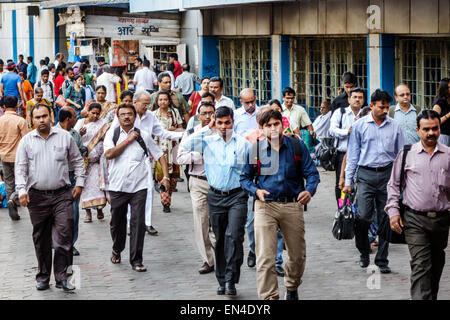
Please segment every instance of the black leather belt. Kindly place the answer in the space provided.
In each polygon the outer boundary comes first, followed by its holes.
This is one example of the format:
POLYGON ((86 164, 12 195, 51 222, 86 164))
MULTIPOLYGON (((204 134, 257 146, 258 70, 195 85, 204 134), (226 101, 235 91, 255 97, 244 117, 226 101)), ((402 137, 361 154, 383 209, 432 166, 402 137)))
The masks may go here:
POLYGON ((298 200, 294 197, 278 197, 278 198, 271 200, 265 200, 269 202, 270 201, 281 203, 288 203, 295 202, 298 200))
POLYGON ((382 172, 386 170, 391 168, 392 167, 392 163, 390 163, 390 164, 384 167, 379 167, 375 168, 366 166, 360 166, 360 168, 361 168, 372 171, 378 172, 382 172))
POLYGON ((207 178, 204 176, 199 176, 190 174, 190 175, 188 176, 193 177, 203 180, 207 181, 207 178))
POLYGON ((211 189, 214 193, 219 194, 223 196, 228 196, 235 193, 242 191, 242 188, 240 187, 227 191, 223 191, 216 189, 212 187, 210 187, 211 189))
POLYGON ((434 218, 442 216, 448 214, 450 214, 450 211, 418 211, 406 206, 406 210, 410 212, 418 215, 425 216, 432 218, 434 218))
POLYGON ((31 191, 41 194, 48 195, 52 195, 57 194, 70 189, 70 186, 66 186, 55 190, 39 190, 34 188, 30 188, 30 192, 31 191))

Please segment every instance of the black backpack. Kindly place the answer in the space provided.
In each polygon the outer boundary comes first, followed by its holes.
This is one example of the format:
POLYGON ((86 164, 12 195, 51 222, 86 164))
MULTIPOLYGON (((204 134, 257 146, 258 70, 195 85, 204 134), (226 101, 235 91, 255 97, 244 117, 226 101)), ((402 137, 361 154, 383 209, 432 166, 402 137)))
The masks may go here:
MULTIPOLYGON (((135 127, 134 130, 135 131, 139 134, 138 138, 136 140, 142 148, 144 152, 144 153, 147 157, 149 156, 148 154, 147 147, 142 137, 139 129, 135 127)), ((116 147, 116 145, 120 135, 120 126, 118 126, 114 129, 113 138, 113 142, 116 147)))

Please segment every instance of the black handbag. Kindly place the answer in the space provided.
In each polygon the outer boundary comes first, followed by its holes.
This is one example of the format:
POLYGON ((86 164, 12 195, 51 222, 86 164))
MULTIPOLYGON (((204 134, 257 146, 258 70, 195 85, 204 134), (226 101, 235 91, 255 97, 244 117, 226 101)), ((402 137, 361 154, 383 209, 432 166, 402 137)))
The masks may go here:
POLYGON ((350 196, 347 193, 344 198, 344 202, 341 208, 336 211, 332 228, 332 233, 334 237, 338 240, 353 239, 354 237, 354 228, 355 216, 352 207, 352 201, 348 202, 350 196))
MULTIPOLYGON (((394 244, 406 244, 405 235, 404 229, 401 234, 399 234, 392 230, 390 226, 390 219, 388 215, 389 214, 385 214, 379 223, 378 232, 378 236, 382 239, 394 244)), ((405 210, 405 206, 403 204, 403 195, 404 171, 406 161, 406 157, 411 148, 411 145, 405 145, 403 149, 403 153, 401 170, 399 192, 400 190, 399 207, 400 215, 403 220, 405 210)))

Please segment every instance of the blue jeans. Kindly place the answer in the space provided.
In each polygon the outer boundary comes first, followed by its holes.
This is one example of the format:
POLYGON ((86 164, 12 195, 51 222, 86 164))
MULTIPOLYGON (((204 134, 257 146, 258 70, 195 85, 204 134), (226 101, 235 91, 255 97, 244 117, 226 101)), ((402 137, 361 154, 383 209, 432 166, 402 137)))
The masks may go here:
MULTIPOLYGON (((80 197, 79 199, 73 202, 72 204, 74 216, 74 226, 73 241, 73 245, 74 245, 78 238, 79 220, 79 207, 80 197)), ((74 171, 69 171, 69 176, 71 184, 71 192, 74 188, 76 183, 74 171)))
MULTIPOLYGON (((255 249, 254 226, 254 220, 253 201, 254 197, 249 197, 248 203, 247 220, 245 228, 246 228, 248 239, 250 250, 253 253, 255 253, 255 249)), ((276 265, 281 267, 283 263, 282 252, 283 254, 284 242, 280 230, 277 231, 278 243, 277 248, 276 265)))

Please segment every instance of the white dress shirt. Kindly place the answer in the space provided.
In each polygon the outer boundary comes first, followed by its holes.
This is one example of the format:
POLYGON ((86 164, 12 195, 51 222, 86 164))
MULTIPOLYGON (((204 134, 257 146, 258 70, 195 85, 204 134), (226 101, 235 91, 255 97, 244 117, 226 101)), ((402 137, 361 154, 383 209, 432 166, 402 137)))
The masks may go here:
MULTIPOLYGON (((189 165, 189 174, 199 176, 206 176, 206 172, 205 170, 203 156, 201 153, 194 151, 189 151, 180 145, 178 149, 177 158, 177 164, 189 165)), ((194 127, 194 132, 198 132, 202 129, 202 125, 200 124, 194 127)), ((182 145, 189 137, 186 130, 181 143, 182 145)))
POLYGON ((244 137, 258 128, 258 124, 256 120, 256 113, 260 107, 256 106, 255 111, 251 114, 246 111, 244 107, 245 106, 242 106, 236 110, 234 114, 234 131, 239 135, 244 137))
POLYGON ((233 100, 223 95, 222 95, 220 99, 216 100, 215 108, 217 109, 217 108, 222 106, 226 106, 234 110, 236 109, 234 104, 233 100))
POLYGON ((144 67, 136 71, 133 81, 137 82, 136 83, 136 91, 143 90, 154 90, 154 83, 157 82, 157 77, 155 72, 147 67, 144 67))
MULTIPOLYGON (((120 192, 133 193, 153 187, 148 177, 149 173, 149 168, 145 154, 143 149, 136 140, 135 140, 128 145, 120 156, 109 160, 108 172, 109 186, 109 191, 120 192)), ((152 156, 156 161, 164 154, 161 150, 155 143, 149 134, 145 131, 141 129, 141 135, 147 147, 149 156, 152 156)), ((115 147, 113 140, 114 128, 112 128, 105 134, 104 145, 104 152, 115 147)), ((125 140, 134 129, 134 126, 127 134, 121 127, 119 137, 116 146, 125 140)))
POLYGON ((339 109, 334 112, 331 118, 329 132, 331 136, 337 138, 337 150, 341 152, 347 152, 347 147, 349 135, 348 132, 349 128, 359 119, 359 112, 356 116, 349 105, 345 110, 344 116, 339 109), (342 125, 340 129, 339 125, 341 118, 342 115, 342 125))
POLYGON ((318 139, 328 138, 329 136, 330 121, 332 112, 330 110, 327 114, 318 116, 312 124, 314 132, 316 133, 318 139))

